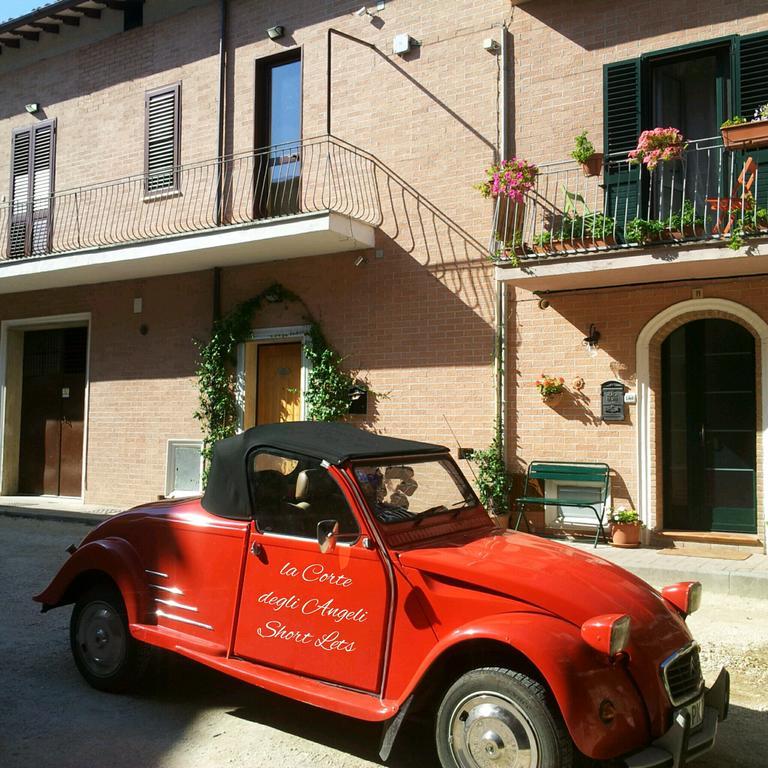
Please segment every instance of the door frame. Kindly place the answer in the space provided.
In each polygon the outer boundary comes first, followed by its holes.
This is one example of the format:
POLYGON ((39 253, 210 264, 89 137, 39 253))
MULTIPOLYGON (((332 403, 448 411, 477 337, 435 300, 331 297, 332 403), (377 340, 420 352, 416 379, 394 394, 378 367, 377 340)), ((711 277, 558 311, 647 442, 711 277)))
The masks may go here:
POLYGON ((311 325, 302 325, 300 326, 289 326, 258 329, 253 329, 247 339, 237 347, 237 361, 235 391, 238 419, 238 431, 242 432, 244 428, 246 386, 245 353, 245 344, 251 342, 272 344, 277 343, 301 343, 301 366, 300 389, 301 403, 300 416, 301 420, 306 420, 307 416, 305 394, 308 384, 308 379, 311 363, 306 353, 308 347, 310 343, 311 325))
POLYGON ((758 537, 766 535, 766 510, 768 499, 768 323, 750 308, 729 300, 715 298, 685 300, 669 306, 647 322, 638 336, 636 348, 637 434, 636 456, 638 483, 638 509, 648 530, 654 529, 659 517, 659 492, 655 482, 656 458, 654 447, 660 446, 660 435, 656 434, 654 418, 660 407, 660 398, 654 398, 651 377, 651 346, 654 336, 672 321, 690 314, 692 319, 703 319, 708 316, 741 321, 756 337, 756 357, 759 353, 760 389, 760 417, 756 427, 756 435, 761 441, 762 456, 756 467, 758 473, 757 488, 762 490, 757 497, 758 537), (759 526, 761 515, 763 519, 763 531, 759 526))
POLYGON ((13 319, 0 322, 0 488, 5 487, 5 435, 8 374, 8 336, 10 331, 17 332, 74 327, 86 327, 87 331, 84 409, 83 444, 81 490, 80 497, 65 497, 84 501, 87 484, 87 466, 90 384, 91 320, 91 312, 13 319))

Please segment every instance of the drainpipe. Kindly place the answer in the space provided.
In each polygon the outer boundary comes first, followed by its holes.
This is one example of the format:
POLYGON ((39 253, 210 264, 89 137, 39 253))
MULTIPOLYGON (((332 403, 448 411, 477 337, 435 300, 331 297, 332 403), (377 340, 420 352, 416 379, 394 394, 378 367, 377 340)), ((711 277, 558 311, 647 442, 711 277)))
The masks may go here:
POLYGON ((215 219, 216 225, 220 226, 222 222, 223 188, 224 180, 223 167, 225 120, 225 94, 227 69, 226 52, 226 38, 228 15, 228 7, 227 0, 220 0, 219 64, 219 79, 217 109, 217 155, 215 219))
MULTIPOLYGON (((507 405, 506 396, 507 360, 507 289, 503 281, 500 281, 496 278, 496 354, 495 383, 496 387, 495 398, 496 422, 500 432, 505 463, 508 463, 508 442, 506 438, 507 405)), ((499 89, 499 148, 500 160, 507 159, 509 148, 508 111, 509 96, 508 71, 508 31, 505 23, 501 28, 501 39, 499 89)))

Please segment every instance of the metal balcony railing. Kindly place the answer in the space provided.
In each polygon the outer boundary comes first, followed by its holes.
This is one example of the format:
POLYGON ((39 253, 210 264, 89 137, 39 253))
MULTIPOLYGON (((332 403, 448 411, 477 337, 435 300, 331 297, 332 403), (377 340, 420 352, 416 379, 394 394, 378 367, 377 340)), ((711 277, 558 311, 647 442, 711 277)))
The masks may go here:
POLYGON ((768 156, 761 156, 758 151, 729 151, 718 138, 690 141, 681 159, 661 162, 653 172, 630 162, 626 154, 607 157, 601 176, 586 177, 579 164, 569 161, 540 166, 535 186, 520 204, 501 197, 496 200, 489 251, 493 260, 515 264, 522 261, 632 247, 714 240, 723 240, 738 246, 744 237, 768 233, 768 156))
MULTIPOLYGON (((31 258, 130 243, 314 212, 337 212, 377 227, 382 222, 375 159, 361 150, 334 137, 326 136, 268 147, 249 153, 169 168, 150 177, 140 175, 35 197, 17 195, 11 203, 0 206, 0 261, 31 258)), ((26 189, 25 179, 16 179, 16 189, 26 189)), ((48 188, 46 183, 35 179, 36 188, 48 188)))

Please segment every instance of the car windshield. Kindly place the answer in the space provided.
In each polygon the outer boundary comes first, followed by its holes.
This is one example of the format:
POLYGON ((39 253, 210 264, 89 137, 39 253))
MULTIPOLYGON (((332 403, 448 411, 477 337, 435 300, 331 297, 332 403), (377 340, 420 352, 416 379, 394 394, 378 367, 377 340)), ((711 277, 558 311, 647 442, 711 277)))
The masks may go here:
POLYGON ((354 466, 355 477, 375 517, 382 523, 389 524, 420 519, 434 514, 459 513, 463 509, 476 506, 479 502, 471 488, 456 466, 448 459, 416 459, 405 462, 378 462, 374 464, 358 464, 354 466))

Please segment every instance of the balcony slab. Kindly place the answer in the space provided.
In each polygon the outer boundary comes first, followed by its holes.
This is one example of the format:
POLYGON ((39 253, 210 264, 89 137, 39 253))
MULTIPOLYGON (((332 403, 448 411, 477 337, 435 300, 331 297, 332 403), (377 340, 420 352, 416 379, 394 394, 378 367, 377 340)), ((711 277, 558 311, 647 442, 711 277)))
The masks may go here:
POLYGON ((749 239, 746 245, 738 250, 732 250, 721 241, 625 249, 537 259, 523 259, 519 268, 499 263, 496 269, 496 280, 532 291, 558 291, 705 278, 716 278, 768 273, 768 238, 749 239))
POLYGON ((0 261, 0 294, 57 288, 199 271, 211 268, 290 259, 374 248, 375 242, 375 227, 348 216, 326 211, 294 216, 134 243, 12 261, 0 261))

